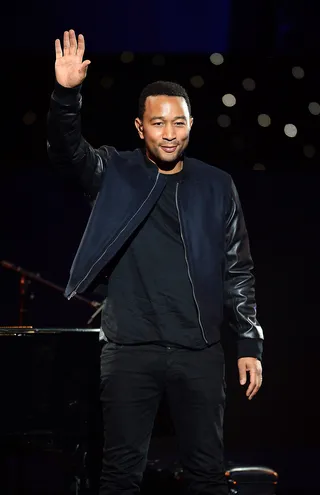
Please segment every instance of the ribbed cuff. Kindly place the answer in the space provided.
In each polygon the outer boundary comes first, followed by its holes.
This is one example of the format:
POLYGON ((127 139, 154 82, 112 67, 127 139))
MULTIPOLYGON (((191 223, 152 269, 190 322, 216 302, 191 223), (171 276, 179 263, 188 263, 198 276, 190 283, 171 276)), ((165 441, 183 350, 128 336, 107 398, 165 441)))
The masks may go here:
POLYGON ((262 361, 263 347, 263 341, 264 340, 260 339, 244 338, 246 339, 239 339, 237 343, 238 353, 237 351, 238 357, 238 358, 245 357, 254 357, 262 361))
POLYGON ((54 100, 63 105, 71 105, 79 102, 79 101, 81 97, 80 93, 82 85, 77 86, 73 88, 66 88, 62 86, 56 81, 55 80, 54 92, 53 90, 52 96, 54 100))

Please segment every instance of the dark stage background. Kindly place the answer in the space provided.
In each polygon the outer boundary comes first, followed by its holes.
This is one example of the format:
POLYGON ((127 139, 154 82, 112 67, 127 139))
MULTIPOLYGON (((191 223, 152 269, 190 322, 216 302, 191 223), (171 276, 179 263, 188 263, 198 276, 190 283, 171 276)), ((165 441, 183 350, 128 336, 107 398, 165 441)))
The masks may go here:
MULTIPOLYGON (((226 416, 226 449, 230 458, 265 462, 280 473, 279 493, 303 493, 304 486, 315 487, 316 461, 319 456, 318 361, 319 337, 317 283, 318 279, 318 202, 320 105, 319 33, 315 2, 276 2, 217 2, 176 2, 171 5, 128 1, 99 3, 95 0, 74 13, 72 4, 56 5, 50 14, 46 5, 36 2, 3 15, 2 97, 0 201, 1 221, 0 260, 7 260, 64 287, 70 266, 88 217, 90 207, 72 183, 64 181, 52 170, 46 156, 46 114, 54 81, 54 37, 61 37, 64 29, 74 28, 86 36, 88 58, 92 61, 83 89, 83 134, 94 145, 111 144, 122 150, 140 146, 133 124, 139 92, 146 83, 158 79, 169 79, 183 84, 189 92, 195 120, 188 154, 231 172, 239 191, 250 236, 255 268, 259 319, 265 332, 264 384, 257 397, 249 404, 239 386, 233 343, 228 331, 224 332, 229 394, 226 416)), ((66 301, 60 292, 32 281, 25 322, 37 327, 84 327, 94 310, 81 301, 66 301)), ((19 275, 0 266, 0 326, 19 324, 19 275)), ((8 354, 5 341, 0 339, 2 372, 12 368, 17 358, 12 343, 8 354)), ((164 409, 157 436, 166 439, 173 434, 164 409)), ((77 350, 96 367, 96 354, 87 355, 83 348, 75 349, 69 340, 70 356, 77 350)), ((16 407, 24 414, 24 406, 17 401, 16 407)), ((24 366, 32 365, 24 355, 24 366)), ((1 381, 11 380, 2 374, 1 381)))

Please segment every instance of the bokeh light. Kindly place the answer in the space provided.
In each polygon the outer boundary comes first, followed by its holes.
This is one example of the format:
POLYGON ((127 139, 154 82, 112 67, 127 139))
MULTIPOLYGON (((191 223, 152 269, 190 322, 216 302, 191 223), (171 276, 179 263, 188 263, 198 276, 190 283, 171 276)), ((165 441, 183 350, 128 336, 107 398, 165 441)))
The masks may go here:
POLYGON ((228 115, 222 114, 223 115, 219 115, 217 119, 217 122, 220 127, 225 128, 229 127, 231 124, 231 119, 228 115))
POLYGON ((223 64, 224 60, 224 58, 222 54, 218 53, 214 53, 210 55, 210 60, 212 64, 217 66, 223 64))
POLYGON ((293 124, 286 124, 284 128, 284 133, 285 131, 286 136, 292 138, 296 136, 298 131, 297 132, 297 127, 293 124))
POLYGON ((233 107, 236 103, 236 99, 234 95, 230 94, 226 94, 222 97, 222 101, 225 106, 229 107, 233 107))
POLYGON ((308 105, 309 110, 312 115, 319 115, 320 113, 320 106, 318 102, 310 102, 309 107, 308 105))
POLYGON ((190 82, 192 86, 196 88, 200 88, 204 85, 204 81, 202 77, 203 76, 198 75, 194 75, 196 76, 191 77, 190 82))
POLYGON ((292 68, 292 75, 297 79, 303 79, 305 75, 304 69, 302 67, 298 66, 292 68))
POLYGON ((34 124, 37 118, 36 114, 32 111, 29 111, 24 114, 22 119, 25 125, 30 125, 34 124))
POLYGON ((313 158, 315 156, 316 152, 316 148, 312 145, 305 145, 303 149, 303 151, 304 155, 308 158, 313 158))
POLYGON ((253 170, 260 171, 265 171, 266 169, 265 165, 264 165, 261 163, 255 163, 253 167, 253 170))
POLYGON ((269 115, 265 114, 260 114, 258 117, 258 122, 261 127, 269 127, 271 124, 271 119, 269 115))
POLYGON ((101 86, 105 89, 110 89, 114 83, 114 79, 110 76, 107 75, 103 77, 100 82, 101 86))
POLYGON ((130 63, 134 61, 134 53, 129 51, 125 51, 121 54, 120 60, 124 63, 130 63))
POLYGON ((246 91, 251 91, 255 90, 256 86, 256 85, 255 81, 251 78, 247 78, 243 80, 242 83, 243 86, 246 91))
POLYGON ((164 66, 166 61, 164 56, 160 54, 156 55, 152 58, 152 64, 156 66, 164 66))

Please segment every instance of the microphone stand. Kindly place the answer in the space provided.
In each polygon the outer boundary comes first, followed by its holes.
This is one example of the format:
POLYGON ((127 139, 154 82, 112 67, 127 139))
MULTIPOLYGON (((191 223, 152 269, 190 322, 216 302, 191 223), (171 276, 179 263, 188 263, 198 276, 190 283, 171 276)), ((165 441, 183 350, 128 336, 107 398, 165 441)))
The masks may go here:
MULTIPOLYGON (((20 280, 20 293, 19 314, 19 326, 21 326, 25 325, 24 317, 27 312, 26 306, 25 303, 28 293, 29 286, 31 282, 29 281, 31 280, 26 279, 24 275, 21 275, 20 280)), ((30 297, 32 299, 33 294, 31 294, 30 297)))
MULTIPOLYGON (((10 262, 3 260, 0 263, 4 268, 12 270, 20 274, 20 295, 19 318, 19 323, 21 326, 26 312, 25 305, 25 299, 27 294, 28 286, 31 280, 34 280, 47 286, 59 291, 63 293, 64 289, 60 286, 53 283, 41 277, 40 274, 27 271, 21 267, 17 266, 10 262)), ((100 308, 101 305, 102 304, 96 301, 92 301, 80 295, 76 294, 73 298, 84 302, 95 308, 100 308)))
POLYGON ((105 299, 100 306, 98 308, 92 315, 87 322, 87 325, 91 325, 91 324, 97 315, 102 311, 105 304, 105 299))

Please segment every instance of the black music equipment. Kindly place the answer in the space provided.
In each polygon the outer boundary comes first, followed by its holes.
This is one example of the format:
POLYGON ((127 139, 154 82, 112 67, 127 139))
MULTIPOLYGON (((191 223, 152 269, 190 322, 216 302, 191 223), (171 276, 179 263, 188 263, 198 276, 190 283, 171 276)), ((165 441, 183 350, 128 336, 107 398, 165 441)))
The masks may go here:
POLYGON ((226 473, 230 489, 230 495, 275 495, 278 481, 278 474, 273 470, 265 466, 256 465, 230 464, 226 473))
POLYGON ((58 328, 7 327, 0 329, 0 367, 1 393, 0 422, 0 494, 7 495, 57 495, 89 493, 89 480, 93 480, 91 490, 96 489, 94 483, 98 482, 99 472, 100 450, 102 441, 99 402, 100 329, 78 328, 58 328))
MULTIPOLYGON (((278 473, 268 467, 259 465, 248 465, 244 464, 227 462, 227 469, 226 474, 230 495, 275 495, 278 481, 278 473)), ((160 458, 152 461, 148 461, 142 487, 142 493, 158 495, 162 495, 166 491, 180 495, 184 494, 183 487, 183 470, 178 462, 165 463, 160 458)))
MULTIPOLYGON (((99 401, 100 351, 103 344, 100 328, 35 328, 25 327, 0 328, 0 369, 1 391, 0 428, 0 495, 97 495, 98 491, 103 432, 99 401)), ((274 495, 278 473, 263 466, 229 465, 227 475, 230 487, 230 495, 274 495)), ((148 462, 141 491, 142 495, 158 495, 170 490, 178 495, 182 487, 183 471, 176 462, 168 463, 166 450, 158 449, 160 460, 148 462)))

